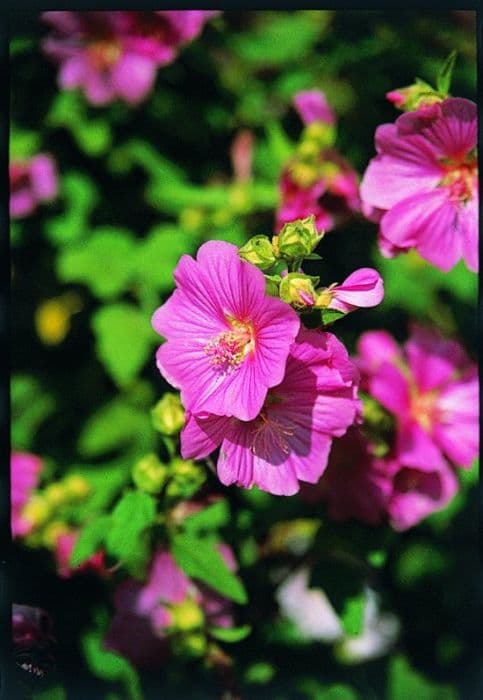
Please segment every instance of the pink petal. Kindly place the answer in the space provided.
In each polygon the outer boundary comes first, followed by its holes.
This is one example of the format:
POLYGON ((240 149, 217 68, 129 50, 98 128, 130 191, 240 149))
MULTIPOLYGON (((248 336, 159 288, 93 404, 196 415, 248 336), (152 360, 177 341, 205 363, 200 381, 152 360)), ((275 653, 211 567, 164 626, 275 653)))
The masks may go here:
POLYGON ((475 191, 473 199, 468 202, 460 209, 459 222, 461 239, 462 253, 467 266, 472 272, 478 272, 479 266, 478 233, 478 208, 479 204, 478 191, 475 191))
POLYGON ((392 336, 385 331, 368 331, 361 335, 357 344, 358 355, 364 364, 364 371, 369 372, 375 371, 384 362, 394 362, 402 359, 400 348, 392 336))
POLYGON ((319 121, 328 124, 335 124, 335 115, 328 103, 324 93, 318 90, 309 90, 297 93, 294 98, 294 105, 300 117, 305 124, 309 124, 315 121, 319 121))
POLYGON ((397 452, 398 460, 403 464, 407 466, 416 468, 422 471, 430 471, 441 468, 445 461, 440 450, 431 436, 414 420, 409 420, 399 427, 397 438, 397 452))
POLYGON ((384 294, 383 280, 376 270, 369 268, 362 268, 357 270, 347 277, 342 284, 333 289, 334 297, 329 305, 329 308, 337 309, 344 312, 348 312, 359 307, 370 307, 375 306, 382 301, 384 294))
POLYGON ((388 362, 383 362, 378 368, 373 376, 369 379, 371 395, 379 401, 388 411, 392 412, 401 418, 408 416, 410 401, 408 381, 400 369, 388 362))
POLYGON ((186 423, 181 433, 181 454, 184 459, 201 459, 212 453, 222 442, 230 423, 230 419, 223 416, 218 416, 210 415, 203 419, 198 416, 188 415, 186 423))
POLYGON ((129 104, 136 104, 143 100, 152 89, 156 76, 156 67, 151 59, 131 53, 125 53, 113 68, 112 75, 112 81, 113 87, 117 94, 126 100, 129 104))
POLYGON ((447 382, 458 368, 466 365, 468 361, 466 354, 460 344, 455 341, 445 339, 434 329, 415 326, 412 331, 410 339, 406 342, 404 347, 407 355, 410 369, 418 388, 421 392, 426 392, 442 386, 447 382))

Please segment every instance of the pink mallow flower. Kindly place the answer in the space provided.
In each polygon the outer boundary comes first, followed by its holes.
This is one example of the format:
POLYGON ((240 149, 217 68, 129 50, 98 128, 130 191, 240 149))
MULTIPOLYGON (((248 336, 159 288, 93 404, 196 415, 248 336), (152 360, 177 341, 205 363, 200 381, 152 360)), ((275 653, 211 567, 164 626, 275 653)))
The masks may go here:
POLYGON ((358 374, 343 345, 330 333, 302 329, 292 346, 287 360, 285 376, 279 384, 270 390, 258 415, 252 420, 245 422, 232 418, 209 415, 188 415, 187 422, 181 434, 181 451, 184 458, 204 458, 221 445, 217 467, 218 477, 224 485, 235 483, 249 489, 253 485, 276 495, 291 495, 299 491, 299 480, 315 483, 325 469, 333 438, 342 436, 358 415, 359 403, 356 397, 358 374))
POLYGON ((362 373, 361 388, 366 389, 384 408, 395 416, 397 427, 397 438, 396 449, 398 461, 406 467, 424 470, 445 469, 445 457, 458 466, 469 468, 478 453, 479 441, 479 412, 478 408, 479 388, 476 365, 470 361, 461 345, 453 340, 443 339, 437 331, 416 326, 402 351, 391 336, 383 331, 366 333, 361 336, 358 346, 358 365, 362 373))
POLYGON ((11 454, 10 469, 11 487, 11 528, 13 538, 26 536, 32 529, 32 524, 22 515, 22 511, 30 496, 33 490, 37 487, 40 473, 43 467, 42 460, 33 454, 13 451, 11 454))
POLYGON ((119 98, 130 104, 136 104, 143 100, 153 87, 158 68, 172 62, 176 57, 180 48, 199 34, 205 22, 219 13, 211 10, 166 10, 162 11, 85 11, 81 12, 61 11, 51 11, 42 13, 42 19, 52 26, 53 32, 45 38, 42 45, 45 53, 61 65, 58 79, 61 89, 81 88, 90 102, 95 105, 103 105, 119 98))
POLYGON ((336 117, 323 92, 316 89, 298 92, 293 99, 295 108, 304 124, 307 125, 316 122, 333 125, 336 121, 336 117))
POLYGON ((192 413, 204 412, 251 421, 258 415, 266 398, 268 389, 280 383, 283 378, 289 349, 299 330, 300 321, 296 313, 288 304, 266 294, 264 273, 239 258, 236 246, 225 242, 209 241, 200 247, 196 260, 187 255, 182 256, 174 273, 177 288, 167 302, 154 313, 152 323, 155 330, 167 340, 157 351, 157 365, 164 377, 181 392, 181 399, 186 409, 192 413))
POLYGON ((380 221, 380 249, 388 257, 415 247, 423 258, 444 271, 448 271, 463 257, 469 269, 478 271, 478 176, 476 151, 477 135, 477 110, 474 102, 461 98, 449 98, 441 102, 400 116, 394 124, 384 124, 377 128, 375 138, 377 155, 370 163, 364 175, 360 190, 362 200, 369 209, 383 210, 384 214, 380 221))
POLYGON ((384 295, 384 287, 382 278, 377 271, 371 268, 360 268, 347 277, 342 284, 333 284, 326 288, 319 288, 316 306, 323 307, 340 311, 344 313, 348 313, 360 308, 377 306, 382 300, 384 295))
MULTIPOLYGON (((172 634, 186 633, 211 627, 231 627, 233 623, 231 602, 204 585, 193 582, 181 570, 170 553, 159 549, 153 557, 147 583, 143 584, 133 579, 126 579, 117 588, 114 595, 114 604, 116 611, 104 641, 106 648, 119 652, 138 667, 150 667, 157 666, 169 657, 169 641, 172 634)), ((233 553, 227 545, 222 544, 218 547, 228 567, 233 571, 237 568, 233 553)))
POLYGON ((59 534, 55 544, 55 555, 57 566, 57 571, 60 577, 65 578, 69 578, 79 573, 86 573, 91 572, 105 577, 109 573, 105 566, 104 557, 104 552, 100 550, 96 552, 79 566, 73 568, 70 564, 70 558, 75 544, 78 537, 78 532, 72 531, 59 534))
POLYGON ((52 201, 56 197, 58 189, 58 182, 55 164, 52 158, 45 154, 39 154, 26 161, 10 161, 9 168, 10 200, 9 205, 11 219, 23 218, 32 214, 40 203, 52 201))

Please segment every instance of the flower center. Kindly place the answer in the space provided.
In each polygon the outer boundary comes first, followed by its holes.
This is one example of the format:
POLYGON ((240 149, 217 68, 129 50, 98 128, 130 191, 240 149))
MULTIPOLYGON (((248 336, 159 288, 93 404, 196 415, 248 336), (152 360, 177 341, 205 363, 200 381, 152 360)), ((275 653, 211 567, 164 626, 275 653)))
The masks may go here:
POLYGON ((96 40, 89 44, 88 51, 89 59, 92 66, 95 70, 106 70, 115 64, 119 59, 121 55, 121 47, 118 41, 114 38, 96 40))
POLYGON ((204 351, 208 356, 213 367, 225 374, 229 374, 237 369, 250 352, 253 352, 255 345, 254 333, 252 325, 247 322, 241 322, 231 318, 227 318, 231 328, 231 330, 221 332, 204 346, 204 351))
POLYGON ((255 425, 250 448, 252 453, 266 461, 270 461, 270 457, 274 454, 274 447, 279 449, 283 454, 288 455, 291 450, 290 445, 287 439, 294 435, 295 429, 293 425, 282 421, 267 410, 270 404, 278 403, 279 399, 275 396, 269 394, 265 403, 259 415, 254 421, 255 425))
POLYGON ((478 172, 476 156, 466 156, 468 157, 460 162, 450 161, 444 164, 446 173, 439 185, 448 187, 451 201, 466 203, 473 198, 475 189, 477 182, 478 172))
POLYGON ((419 393, 415 392, 412 397, 410 413, 412 418, 416 420, 426 431, 430 431, 435 420, 435 411, 436 393, 432 391, 433 392, 419 393))

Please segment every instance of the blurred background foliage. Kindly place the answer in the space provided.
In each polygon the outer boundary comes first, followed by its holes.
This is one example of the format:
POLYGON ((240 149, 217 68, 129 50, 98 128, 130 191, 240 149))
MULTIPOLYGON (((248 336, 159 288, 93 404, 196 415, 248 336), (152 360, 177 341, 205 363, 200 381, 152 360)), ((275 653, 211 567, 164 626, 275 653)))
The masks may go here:
MULTIPOLYGON (((92 487, 90 498, 70 511, 71 522, 85 523, 91 515, 107 513, 129 484, 132 464, 154 450, 168 458, 171 444, 154 429, 149 411, 169 387, 155 368, 154 353, 159 341, 149 325, 152 312, 173 289, 172 273, 181 253, 193 253, 205 239, 222 239, 241 245, 252 235, 273 232, 280 171, 293 151, 302 127, 290 103, 297 90, 322 88, 339 119, 337 147, 361 174, 374 154, 374 128, 398 116, 384 93, 420 77, 431 82, 451 49, 459 52, 450 93, 476 99, 475 12, 386 11, 226 11, 206 26, 202 36, 186 47, 174 63, 161 69, 151 96, 136 109, 119 102, 102 108, 91 107, 79 92, 58 92, 55 68, 40 52, 39 43, 46 30, 35 13, 11 13, 11 158, 26 158, 40 151, 54 155, 60 178, 59 198, 27 219, 12 222, 12 447, 47 457, 44 483, 75 473, 84 475, 92 487), (254 136, 253 177, 247 181, 236 180, 230 150, 237 132, 249 129, 254 136)), ((463 473, 462 491, 448 508, 402 536, 352 523, 337 527, 325 519, 321 506, 307 506, 297 497, 281 499, 262 493, 223 489, 212 473, 205 473, 209 490, 223 495, 228 507, 215 526, 235 549, 250 602, 239 617, 253 627, 252 635, 232 648, 244 698, 343 700, 385 698, 389 700, 475 698, 479 696, 481 633, 476 609, 481 611, 481 579, 477 569, 476 469, 463 473), (403 632, 392 655, 350 668, 336 661, 329 647, 301 641, 288 625, 279 624, 268 570, 277 564, 277 554, 263 555, 262 544, 276 524, 302 517, 323 520, 317 537, 322 553, 341 539, 364 561, 377 550, 384 565, 372 567, 388 608, 397 613, 403 632)), ((36 700, 150 698, 190 698, 217 698, 218 681, 201 668, 172 664, 139 679, 132 666, 101 650, 100 641, 110 607, 109 588, 94 578, 57 579, 45 549, 16 548, 15 593, 20 602, 43 606, 54 616, 59 641, 57 685, 31 690, 36 700)), ((420 319, 459 337, 473 357, 477 346, 475 315, 477 280, 461 263, 447 276, 412 254, 388 261, 376 249, 376 226, 359 217, 326 236, 320 250, 324 260, 307 265, 328 282, 342 279, 359 266, 375 265, 385 279, 386 297, 380 307, 348 316, 335 329, 351 352, 361 331, 384 327, 400 341, 407 337, 409 319, 420 319)), ((334 577, 358 576, 341 568, 334 577)))

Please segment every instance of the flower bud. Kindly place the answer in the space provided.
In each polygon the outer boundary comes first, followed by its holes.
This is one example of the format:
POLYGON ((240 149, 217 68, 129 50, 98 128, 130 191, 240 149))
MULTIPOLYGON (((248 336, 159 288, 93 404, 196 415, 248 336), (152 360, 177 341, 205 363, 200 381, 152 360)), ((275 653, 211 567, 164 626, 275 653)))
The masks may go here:
POLYGON ((185 417, 183 408, 178 394, 167 392, 163 396, 159 402, 151 409, 151 413, 152 423, 155 429, 165 435, 175 435, 180 431, 184 424, 185 417))
POLYGON ((63 483, 68 499, 76 501, 85 499, 90 493, 91 487, 87 479, 79 474, 71 474, 64 479, 63 483))
POLYGON ((325 123, 321 121, 314 121, 305 127, 302 137, 302 141, 304 142, 308 141, 314 143, 317 147, 319 151, 330 146, 334 145, 336 137, 336 130, 333 124, 325 123))
POLYGON ((198 490, 205 480, 206 476, 203 470, 192 461, 183 460, 179 458, 172 459, 169 469, 171 478, 166 488, 166 493, 169 497, 180 498, 188 498, 198 490))
POLYGON ((315 217, 316 216, 312 215, 304 219, 299 219, 295 221, 286 223, 283 227, 278 237, 278 247, 281 257, 291 260, 301 259, 311 254, 324 235, 316 230, 315 217))
POLYGON ((241 258, 249 262, 263 270, 270 268, 275 263, 276 259, 272 244, 267 236, 263 235, 258 235, 253 237, 243 246, 238 251, 241 258))
POLYGON ((22 511, 22 517, 30 523, 35 530, 43 526, 48 520, 51 514, 51 506, 43 494, 33 494, 25 505, 22 511))
POLYGON ((68 499, 68 498, 64 484, 61 482, 54 482, 49 485, 43 492, 44 496, 50 505, 55 509, 64 504, 68 499))
POLYGON ((289 273, 281 279, 280 288, 280 296, 282 300, 287 302, 299 309, 310 308, 315 304, 316 294, 314 287, 314 279, 318 282, 318 278, 311 277, 302 273, 289 273))
POLYGON ((42 544, 43 544, 50 549, 56 548, 57 540, 61 535, 70 534, 70 529, 66 523, 59 520, 55 520, 47 525, 42 534, 42 544))
POLYGON ((175 629, 182 632, 189 632, 201 628, 204 622, 204 614, 202 608, 192 599, 188 598, 182 602, 177 604, 173 604, 170 608, 172 619, 172 624, 175 629))
POLYGON ((142 491, 151 494, 158 494, 163 487, 167 479, 168 473, 168 467, 162 463, 155 454, 151 453, 144 457, 135 464, 132 470, 132 478, 137 487, 142 491))
POLYGON ((422 81, 416 81, 414 84, 393 90, 386 93, 386 99, 393 103, 396 108, 402 111, 414 111, 420 108, 443 101, 445 97, 437 92, 428 84, 422 81))

